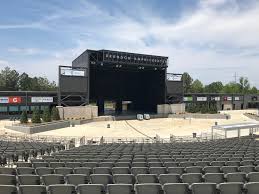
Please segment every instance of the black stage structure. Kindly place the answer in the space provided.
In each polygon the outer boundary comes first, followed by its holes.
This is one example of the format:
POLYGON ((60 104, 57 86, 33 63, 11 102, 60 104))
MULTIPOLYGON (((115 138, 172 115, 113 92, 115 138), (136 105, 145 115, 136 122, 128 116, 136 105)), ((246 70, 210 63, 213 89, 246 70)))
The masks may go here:
MULTIPOLYGON (((64 66, 59 66, 59 104, 64 106, 81 105, 89 104, 91 102, 97 103, 99 115, 104 114, 104 101, 113 101, 116 103, 115 110, 118 115, 122 112, 122 102, 127 101, 131 101, 130 110, 137 112, 156 112, 158 104, 164 104, 168 102, 168 96, 172 96, 173 91, 173 87, 177 86, 178 89, 176 93, 180 93, 181 97, 173 98, 175 102, 181 101, 184 92, 179 92, 182 85, 181 79, 177 81, 168 79, 169 75, 167 73, 168 61, 168 57, 125 52, 106 50, 86 50, 72 62, 72 67, 64 66)), ((175 76, 180 76, 180 74, 170 74, 175 76)))

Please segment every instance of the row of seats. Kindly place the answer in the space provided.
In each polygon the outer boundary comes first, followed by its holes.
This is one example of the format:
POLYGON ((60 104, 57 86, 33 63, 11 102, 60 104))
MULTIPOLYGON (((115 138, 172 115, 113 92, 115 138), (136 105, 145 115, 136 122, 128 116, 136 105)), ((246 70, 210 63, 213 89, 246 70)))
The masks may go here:
POLYGON ((217 185, 212 183, 195 183, 190 186, 184 183, 171 183, 163 185, 157 184, 138 184, 134 185, 128 184, 114 184, 105 186, 100 184, 84 184, 76 186, 70 184, 64 185, 51 185, 47 187, 40 185, 20 185, 18 188, 14 186, 8 185, 0 185, 0 194, 18 194, 18 190, 20 194, 76 194, 106 194, 104 193, 113 194, 175 194, 217 194, 215 193, 224 194, 258 194, 259 187, 259 183, 249 183, 245 184, 239 183, 222 183, 217 185))
POLYGON ((162 174, 158 175, 154 174, 139 174, 135 176, 131 174, 116 174, 112 175, 106 174, 93 174, 89 176, 85 174, 70 174, 66 175, 60 174, 48 174, 40 176, 38 175, 19 175, 17 176, 4 174, 0 175, 0 185, 14 185, 18 184, 27 185, 37 185, 42 184, 46 185, 57 184, 64 184, 64 183, 77 185, 89 183, 94 184, 105 184, 103 185, 112 184, 124 184, 159 183, 163 185, 167 183, 187 183, 189 184, 205 182, 210 183, 238 182, 246 183, 247 182, 259 182, 259 173, 247 173, 249 174, 241 173, 229 173, 225 175, 222 173, 208 173, 204 175, 197 173, 188 173, 183 175, 175 174, 162 174))
POLYGON ((85 174, 135 174, 133 175, 142 174, 172 174, 172 173, 181 175, 187 173, 199 173, 203 174, 210 173, 225 173, 223 174, 239 172, 246 173, 255 172, 259 172, 259 166, 240 166, 242 167, 234 166, 222 166, 224 167, 216 166, 208 166, 202 167, 198 166, 186 167, 149 167, 151 168, 145 167, 134 167, 130 168, 125 165, 121 167, 112 167, 114 168, 106 167, 77 167, 73 168, 67 167, 58 167, 54 168, 48 167, 39 167, 35 168, 29 167, 20 167, 14 168, 0 167, 0 174, 22 175, 23 174, 36 174, 40 175, 45 174, 52 174, 54 173, 67 175, 66 174, 80 173, 85 174))
POLYGON ((240 166, 253 165, 257 166, 259 164, 259 160, 255 161, 251 160, 237 161, 226 161, 228 162, 220 161, 201 161, 193 162, 189 161, 181 162, 175 162, 167 160, 163 162, 158 161, 148 162, 132 162, 132 163, 126 160, 117 161, 117 162, 112 161, 98 162, 92 160, 92 162, 85 162, 77 161, 73 162, 69 161, 65 162, 51 161, 47 162, 38 160, 36 161, 31 162, 33 163, 19 162, 16 163, 17 167, 30 167, 38 165, 38 168, 40 164, 41 165, 40 167, 63 167, 67 166, 68 167, 78 167, 82 166, 99 167, 112 167, 117 166, 120 164, 128 164, 128 166, 137 167, 164 167, 162 166, 169 167, 174 167, 181 166, 179 167, 196 166, 240 166))

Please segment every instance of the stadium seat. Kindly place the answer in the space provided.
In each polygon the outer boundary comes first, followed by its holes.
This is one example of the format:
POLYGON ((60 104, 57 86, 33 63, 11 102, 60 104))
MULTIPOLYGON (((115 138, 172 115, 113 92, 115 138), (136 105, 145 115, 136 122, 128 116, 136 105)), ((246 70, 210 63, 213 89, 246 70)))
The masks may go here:
POLYGON ((16 186, 10 185, 0 185, 0 194, 18 194, 18 192, 16 186))
POLYGON ((138 184, 151 183, 158 183, 158 180, 157 175, 153 174, 138 174, 136 177, 137 182, 138 184))
POLYGON ((131 166, 134 167, 147 167, 147 163, 145 162, 133 162, 131 166))
POLYGON ((18 179, 20 185, 40 185, 40 176, 36 175, 20 175, 19 174, 18 179))
POLYGON ((73 169, 72 168, 64 167, 59 167, 55 169, 55 174, 63 174, 61 175, 66 176, 68 174, 73 174, 73 169))
POLYGON ((115 184, 133 184, 131 185, 135 184, 135 177, 131 174, 116 174, 114 175, 113 176, 113 180, 115 184))
POLYGON ((76 186, 67 184, 65 185, 61 184, 58 184, 54 185, 50 185, 48 186, 48 190, 49 194, 75 194, 76 192, 75 187, 76 186))
POLYGON ((114 163, 110 162, 100 162, 99 165, 99 167, 104 167, 113 168, 114 167, 114 163))
POLYGON ((97 167, 93 168, 93 174, 112 174, 111 168, 105 167, 97 167))
POLYGON ((222 183, 218 185, 218 188, 220 192, 220 194, 242 194, 243 188, 243 183, 222 183))
POLYGON ((224 174, 238 172, 238 167, 236 166, 223 166, 221 169, 224 174))
POLYGON ((198 161, 197 163, 196 161, 196 166, 200 166, 204 168, 205 166, 209 166, 210 164, 210 162, 208 161, 198 161))
POLYGON ((259 172, 252 172, 247 174, 247 178, 249 182, 259 182, 259 172))
POLYGON ((21 168, 17 168, 17 175, 34 174, 35 174, 35 169, 30 167, 19 167, 21 168))
POLYGON ((259 183, 257 182, 252 182, 250 183, 246 183, 244 186, 245 191, 246 189, 246 194, 258 194, 259 188, 259 183))
POLYGON ((0 174, 0 185, 16 185, 16 177, 15 175, 5 174, 0 174))
POLYGON ((202 182, 202 174, 200 173, 186 173, 188 174, 183 174, 182 177, 182 182, 185 183, 191 184, 194 183, 198 183, 202 182))
POLYGON ((4 167, 0 167, 0 174, 7 174, 12 175, 16 175, 16 170, 13 168, 4 167))
POLYGON ((49 167, 49 164, 46 162, 33 162, 33 167, 36 168, 45 167, 49 167))
POLYGON ((66 167, 71 168, 81 167, 81 163, 79 162, 67 162, 65 165, 66 167))
POLYGON ((27 162, 17 162, 16 165, 16 167, 32 167, 32 164, 27 162))
POLYGON ((49 167, 38 167, 40 168, 36 168, 36 174, 40 176, 48 174, 54 174, 54 169, 49 167))
POLYGON ((163 186, 164 194, 189 194, 189 185, 185 183, 167 183, 163 186))
POLYGON ((181 175, 185 173, 185 168, 183 167, 169 167, 168 169, 168 173, 171 174, 180 174, 181 175))
POLYGON ((19 188, 19 193, 22 194, 47 194, 47 191, 45 186, 43 185, 20 185, 19 188))
POLYGON ((217 193, 216 184, 217 183, 195 183, 191 185, 192 194, 215 194, 217 193))
POLYGON ((154 183, 151 183, 147 184, 135 184, 135 190, 136 194, 163 194, 162 186, 159 184, 154 183))
POLYGON ((168 168, 171 167, 178 167, 179 165, 179 163, 177 162, 166 162, 165 161, 164 166, 168 168))
POLYGON ((115 162, 115 167, 125 167, 130 168, 131 166, 130 162, 117 162, 116 164, 115 162))
POLYGON ((113 167, 112 170, 112 174, 130 174, 130 169, 127 167, 113 167))
POLYGON ((167 183, 180 183, 181 181, 180 175, 178 174, 160 174, 159 177, 159 181, 161 185, 163 185, 167 183))
POLYGON ((131 173, 135 176, 138 174, 148 174, 149 172, 147 167, 132 167, 131 169, 131 173))
POLYGON ((150 167, 149 169, 149 173, 152 174, 160 175, 161 174, 167 174, 167 170, 166 167, 150 167))
POLYGON ((111 184, 113 183, 113 179, 111 175, 107 174, 94 174, 90 175, 90 180, 92 184, 102 184, 106 186, 107 184, 111 184))
POLYGON ((204 176, 204 178, 205 182, 210 183, 215 183, 217 184, 225 182, 224 175, 223 173, 206 173, 204 176))
POLYGON ((221 170, 220 166, 205 166, 203 169, 203 170, 205 174, 208 173, 220 173, 221 171, 221 170))
POLYGON ((98 166, 98 163, 96 162, 85 162, 81 165, 84 167, 94 168, 98 166))
POLYGON ((59 174, 50 174, 48 175, 43 175, 42 178, 43 182, 46 186, 54 184, 64 184, 64 176, 59 174))
POLYGON ((202 167, 198 166, 192 166, 190 167, 186 167, 185 171, 187 172, 185 173, 203 173, 203 171, 202 167))
POLYGON ((223 161, 212 161, 211 164, 211 166, 220 166, 220 167, 225 165, 225 162, 223 161))
POLYGON ((249 174, 247 173, 254 172, 255 171, 255 167, 253 166, 240 166, 239 169, 240 172, 243 172, 249 174))
POLYGON ((76 167, 78 168, 74 168, 74 174, 84 174, 88 176, 90 176, 91 173, 92 175, 92 169, 88 167, 76 167))
POLYGON ((63 162, 50 162, 49 164, 49 168, 50 167, 55 169, 61 167, 65 167, 65 163, 63 162))
POLYGON ((86 184, 88 183, 88 179, 86 175, 82 174, 68 174, 66 177, 67 183, 70 184, 76 185, 76 186, 80 184, 86 184))
POLYGON ((103 194, 107 193, 105 191, 104 185, 100 184, 80 184, 79 186, 78 184, 77 191, 78 189, 78 194, 103 194))
POLYGON ((245 173, 237 172, 235 173, 228 173, 226 176, 227 182, 243 182, 243 184, 246 180, 246 175, 245 173))
POLYGON ((134 189, 132 184, 110 184, 107 186, 107 190, 109 194, 134 194, 134 189))

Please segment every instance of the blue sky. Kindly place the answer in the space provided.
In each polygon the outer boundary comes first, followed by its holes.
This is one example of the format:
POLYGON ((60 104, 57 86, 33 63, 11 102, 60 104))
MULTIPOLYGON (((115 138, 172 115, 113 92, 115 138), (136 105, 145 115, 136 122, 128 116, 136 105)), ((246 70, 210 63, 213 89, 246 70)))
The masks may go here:
POLYGON ((2 2, 0 8, 0 68, 7 65, 17 69, 21 72, 25 71, 32 75, 45 76, 52 80, 57 80, 57 65, 71 65, 71 61, 86 49, 109 49, 169 56, 169 72, 181 73, 186 71, 206 84, 213 81, 221 81, 226 82, 233 81, 235 72, 240 76, 248 77, 252 85, 259 87, 259 0, 253 0, 134 0, 77 0, 73 1, 57 0, 14 0, 2 2))

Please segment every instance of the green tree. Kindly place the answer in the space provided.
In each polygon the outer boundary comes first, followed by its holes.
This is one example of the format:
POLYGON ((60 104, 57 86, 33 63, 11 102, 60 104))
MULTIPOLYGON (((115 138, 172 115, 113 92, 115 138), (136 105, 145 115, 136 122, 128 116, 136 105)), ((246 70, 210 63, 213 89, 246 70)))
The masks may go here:
POLYGON ((19 90, 18 89, 19 74, 16 70, 12 70, 8 67, 5 67, 2 71, 1 69, 0 76, 0 90, 13 91, 19 90))
POLYGON ((258 90, 255 86, 251 88, 249 92, 251 94, 257 94, 258 92, 258 90))
POLYGON ((41 123, 41 117, 40 110, 34 110, 32 116, 32 123, 41 123))
POLYGON ((240 91, 241 93, 245 94, 249 93, 250 88, 250 84, 248 78, 244 77, 240 77, 239 79, 240 91))
POLYGON ((204 88, 203 89, 203 85, 201 81, 197 79, 191 84, 191 92, 194 93, 202 93, 204 88))
POLYGON ((57 120, 55 121, 60 120, 60 117, 58 109, 55 107, 53 107, 51 112, 51 116, 52 120, 57 120))
POLYGON ((222 92, 225 93, 231 94, 240 93, 240 86, 239 84, 234 82, 229 82, 231 83, 226 84, 224 87, 222 92))
POLYGON ((22 73, 19 78, 19 89, 23 91, 27 91, 32 89, 32 80, 29 76, 28 74, 24 73, 22 73))
POLYGON ((183 85, 184 91, 184 93, 186 93, 190 92, 191 87, 193 80, 191 76, 186 72, 184 72, 182 76, 183 85))
POLYGON ((222 91, 224 87, 223 83, 219 81, 217 82, 212 82, 212 83, 205 86, 204 88, 204 92, 209 93, 218 93, 222 92, 222 91))
POLYGON ((51 116, 49 108, 45 108, 47 109, 44 109, 42 118, 44 122, 51 122, 51 116))
POLYGON ((22 111, 22 113, 20 117, 20 123, 24 124, 28 123, 28 120, 27 111, 23 110, 25 111, 22 111))

